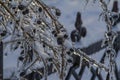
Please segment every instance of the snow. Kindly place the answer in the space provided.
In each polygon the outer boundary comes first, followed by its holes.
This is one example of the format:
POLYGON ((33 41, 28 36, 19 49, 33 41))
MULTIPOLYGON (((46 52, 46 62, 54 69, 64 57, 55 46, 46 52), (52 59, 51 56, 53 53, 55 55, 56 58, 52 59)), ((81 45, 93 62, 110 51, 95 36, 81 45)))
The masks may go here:
MULTIPOLYGON (((61 0, 63 1, 59 0, 44 0, 44 2, 51 6, 54 6, 61 10, 62 14, 59 19, 60 22, 64 25, 68 32, 69 33, 73 30, 75 29, 74 25, 76 17, 76 14, 78 11, 82 13, 83 25, 84 26, 87 28, 87 35, 84 39, 83 37, 79 43, 76 43, 76 47, 80 47, 80 48, 89 46, 89 45, 98 41, 104 39, 104 33, 106 30, 106 23, 105 25, 104 21, 99 20, 99 17, 101 10, 100 6, 98 2, 95 3, 97 4, 94 4, 91 2, 90 1, 86 7, 85 2, 84 0, 61 0)), ((14 71, 17 66, 17 58, 19 55, 20 50, 16 50, 13 54, 11 51, 8 55, 9 56, 4 56, 4 77, 8 77, 10 73, 8 72, 14 71)), ((104 52, 104 50, 100 50, 102 51, 96 53, 95 55, 91 55, 92 58, 98 61, 99 61, 104 52)), ((88 79, 91 75, 88 69, 86 68, 85 72, 83 73, 85 73, 82 78, 82 80, 88 80, 88 79)), ((58 75, 56 75, 56 73, 53 74, 48 77, 48 80, 60 80, 58 79, 58 75)), ((118 56, 117 58, 117 62, 118 66, 120 64, 119 62, 119 58, 118 56)), ((120 30, 120 26, 119 28, 118 26, 116 30, 120 30)), ((75 80, 72 76, 71 79, 71 80, 75 80)), ((112 3, 111 1, 110 6, 111 8, 112 3)), ((70 45, 71 47, 71 43, 68 42, 70 45)), ((120 54, 118 55, 119 56, 120 56, 120 54)), ((8 49, 7 51, 9 51, 8 49)))

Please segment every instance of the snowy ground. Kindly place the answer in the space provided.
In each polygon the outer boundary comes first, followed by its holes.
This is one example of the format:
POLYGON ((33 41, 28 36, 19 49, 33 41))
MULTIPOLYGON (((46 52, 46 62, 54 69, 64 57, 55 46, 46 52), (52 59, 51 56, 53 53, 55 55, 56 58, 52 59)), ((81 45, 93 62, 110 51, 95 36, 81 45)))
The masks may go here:
MULTIPOLYGON (((97 1, 96 4, 94 4, 90 2, 86 7, 85 2, 84 0, 45 0, 44 3, 45 1, 48 5, 53 6, 55 6, 61 10, 62 14, 59 20, 65 27, 68 31, 69 34, 74 28, 75 30, 74 26, 76 15, 76 14, 78 11, 82 13, 83 25, 84 26, 87 28, 87 35, 86 37, 81 39, 81 42, 77 43, 76 46, 79 47, 86 47, 93 43, 98 41, 102 39, 104 39, 104 33, 106 30, 106 26, 104 22, 100 20, 98 20, 99 18, 100 13, 102 9, 101 9, 99 4, 98 3, 97 1)), ((17 58, 19 55, 18 56, 17 52, 12 53, 7 56, 4 56, 4 77, 8 77, 10 73, 8 71, 9 69, 13 69, 13 70, 10 71, 13 71, 15 69, 13 68, 17 68, 16 63, 17 65, 17 58)), ((101 50, 101 51, 96 54, 97 55, 92 55, 92 57, 98 61, 101 57, 104 51, 105 50, 101 50)), ((86 68, 85 75, 83 75, 82 80, 88 80, 89 76, 91 76, 90 72, 86 68)), ((59 80, 57 76, 55 75, 57 74, 53 74, 49 76, 49 80, 59 80)), ((120 30, 120 26, 119 28, 118 26, 116 30, 120 30)), ((119 61, 119 59, 117 59, 118 64, 120 64, 119 61)), ((74 80, 72 76, 71 79, 72 80, 74 80)), ((110 4, 110 8, 111 6, 112 1, 110 4)), ((120 56, 119 54, 118 56, 120 56)))

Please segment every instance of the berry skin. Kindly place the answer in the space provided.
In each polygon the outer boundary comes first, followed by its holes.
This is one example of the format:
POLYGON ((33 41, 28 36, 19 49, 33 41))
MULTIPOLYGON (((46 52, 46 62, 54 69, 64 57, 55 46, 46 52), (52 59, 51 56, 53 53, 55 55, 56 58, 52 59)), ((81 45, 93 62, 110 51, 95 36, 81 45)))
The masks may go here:
POLYGON ((25 6, 21 4, 19 6, 18 4, 18 9, 22 10, 25 9, 25 6))

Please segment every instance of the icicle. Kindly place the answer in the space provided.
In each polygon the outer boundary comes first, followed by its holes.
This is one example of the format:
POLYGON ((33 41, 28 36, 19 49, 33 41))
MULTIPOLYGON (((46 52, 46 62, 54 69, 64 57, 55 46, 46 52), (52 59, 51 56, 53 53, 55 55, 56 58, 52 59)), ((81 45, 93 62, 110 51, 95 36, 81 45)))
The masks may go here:
POLYGON ((100 74, 102 69, 101 68, 97 68, 97 74, 100 74))
POLYGON ((83 63, 83 56, 80 56, 80 69, 83 63))

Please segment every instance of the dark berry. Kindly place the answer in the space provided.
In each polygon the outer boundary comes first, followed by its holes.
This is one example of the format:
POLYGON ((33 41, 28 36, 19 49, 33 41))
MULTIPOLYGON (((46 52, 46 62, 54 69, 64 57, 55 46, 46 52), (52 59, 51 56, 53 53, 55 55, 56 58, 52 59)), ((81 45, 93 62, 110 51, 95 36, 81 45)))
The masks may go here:
POLYGON ((17 42, 17 44, 21 44, 21 42, 17 42))
POLYGON ((58 37, 57 39, 57 43, 58 45, 62 45, 63 43, 63 38, 62 37, 58 37))
POLYGON ((72 63, 72 60, 70 59, 67 60, 68 63, 72 63))
POLYGON ((18 9, 22 10, 25 9, 25 6, 21 4, 19 6, 18 4, 18 9))
POLYGON ((81 38, 80 34, 75 30, 74 29, 71 33, 71 37, 70 35, 71 39, 71 41, 74 42, 79 42, 81 38))
POLYGON ((73 52, 74 52, 74 49, 70 48, 70 51, 73 52))
POLYGON ((118 5, 118 1, 114 1, 113 3, 112 12, 118 12, 119 10, 118 5))
POLYGON ((108 31, 107 36, 111 36, 112 34, 113 33, 109 32, 108 31))
POLYGON ((45 44, 43 44, 44 49, 45 48, 45 44))
POLYGON ((65 39, 69 37, 68 36, 66 33, 64 36, 65 39))
POLYGON ((75 24, 75 27, 78 31, 81 27, 83 22, 82 23, 81 14, 80 12, 77 12, 75 24))
POLYGON ((37 24, 41 24, 42 23, 41 20, 37 20, 37 24))
POLYGON ((40 6, 38 10, 40 12, 42 12, 42 8, 40 6))
POLYGON ((49 58, 48 61, 51 62, 54 60, 51 58, 49 58))
POLYGON ((12 6, 12 9, 16 9, 15 5, 13 8, 12 6))
POLYGON ((33 32, 36 33, 36 29, 33 29, 33 32))
POLYGON ((72 53, 69 51, 65 52, 69 55, 72 53))
POLYGON ((86 36, 87 32, 86 28, 84 27, 82 27, 81 30, 81 36, 84 37, 86 36))
POLYGON ((22 48, 23 48, 23 46, 19 47, 22 48))
POLYGON ((56 9, 56 15, 59 16, 61 15, 61 13, 59 9, 56 9))
POLYGON ((56 34, 55 32, 54 37, 57 37, 57 33, 56 34))
POLYGON ((55 29, 53 32, 52 30, 52 34, 55 34, 56 33, 55 29))
POLYGON ((110 50, 105 51, 108 53, 109 53, 112 51, 110 50))
POLYGON ((6 35, 6 33, 8 32, 4 31, 0 34, 2 37, 6 35))
POLYGON ((21 61, 25 60, 24 59, 21 55, 18 59, 21 61))
POLYGON ((20 73, 21 78, 22 77, 27 73, 24 71, 20 73))
POLYGON ((25 15, 29 13, 29 9, 27 9, 23 11, 22 14, 25 15))
POLYGON ((20 54, 23 55, 24 54, 24 50, 22 50, 20 54))

